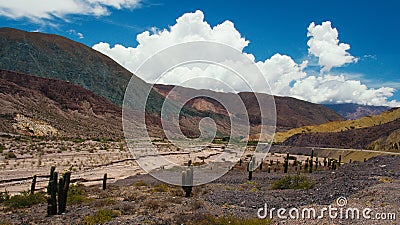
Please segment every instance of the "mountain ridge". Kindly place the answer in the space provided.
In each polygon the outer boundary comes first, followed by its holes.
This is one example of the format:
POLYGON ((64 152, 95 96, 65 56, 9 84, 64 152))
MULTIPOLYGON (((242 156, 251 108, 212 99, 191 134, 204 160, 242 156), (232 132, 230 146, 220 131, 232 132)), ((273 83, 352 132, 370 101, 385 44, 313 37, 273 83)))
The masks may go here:
MULTIPOLYGON (((146 106, 146 124, 161 128, 160 111, 166 97, 156 90, 151 89, 151 85, 145 82, 124 68, 107 56, 82 44, 57 35, 27 32, 10 28, 0 28, 0 69, 17 72, 21 74, 30 74, 41 77, 55 79, 76 84, 112 102, 121 107, 124 98, 125 90, 130 80, 137 83, 137 89, 133 90, 133 95, 142 96, 150 89, 149 100, 146 106)), ((284 130, 300 126, 338 120, 343 120, 343 118, 324 106, 284 97, 276 97, 278 104, 278 123, 279 129, 284 130), (297 104, 291 104, 294 100, 297 104)), ((216 113, 207 109, 216 106, 215 110, 221 108, 209 99, 201 102, 185 105, 181 111, 181 120, 180 125, 183 132, 189 136, 195 136, 199 134, 198 123, 203 117, 210 117, 216 120, 219 135, 229 135, 230 129, 229 117, 221 111, 216 113), (203 103, 209 104, 204 108, 203 103)), ((252 129, 255 133, 260 119, 259 110, 252 94, 241 93, 241 98, 247 102, 249 111, 251 115, 250 121, 253 125, 252 129)), ((157 132, 158 136, 163 135, 157 132)))
POLYGON ((363 105, 351 103, 344 103, 340 104, 325 104, 323 105, 335 111, 346 119, 353 120, 359 119, 365 116, 372 116, 377 115, 389 109, 390 109, 390 107, 384 106, 375 106, 363 105))

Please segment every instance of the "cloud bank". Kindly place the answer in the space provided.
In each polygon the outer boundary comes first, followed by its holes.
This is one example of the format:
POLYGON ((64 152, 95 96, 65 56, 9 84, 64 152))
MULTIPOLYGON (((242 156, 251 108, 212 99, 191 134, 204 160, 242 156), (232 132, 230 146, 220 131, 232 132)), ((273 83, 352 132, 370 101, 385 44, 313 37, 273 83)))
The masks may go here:
MULTIPOLYGON (((160 30, 155 28, 137 35, 138 46, 134 47, 127 47, 120 45, 111 46, 107 43, 101 42, 93 46, 93 48, 109 56, 132 72, 136 71, 142 62, 155 53, 170 46, 184 42, 204 40, 218 42, 229 45, 241 52, 252 60, 260 69, 271 86, 272 94, 284 96, 290 96, 316 103, 355 103, 373 105, 386 105, 395 106, 400 105, 395 101, 387 101, 392 96, 395 89, 386 87, 376 89, 368 87, 357 80, 346 80, 343 75, 334 75, 329 73, 331 68, 343 66, 348 63, 356 63, 358 59, 349 53, 350 45, 339 42, 337 29, 332 27, 329 21, 325 22, 320 25, 311 24, 308 28, 308 43, 310 55, 317 57, 322 68, 320 73, 312 74, 303 70, 308 66, 308 61, 296 62, 289 56, 277 53, 264 61, 255 61, 254 55, 242 51, 249 43, 234 26, 231 21, 226 21, 213 27, 205 21, 203 12, 199 10, 193 13, 186 13, 177 19, 175 24, 167 29, 160 30)), ((232 76, 228 71, 219 69, 212 65, 192 66, 182 66, 172 71, 160 81, 150 76, 141 76, 144 80, 151 83, 155 82, 169 84, 179 84, 188 79, 212 74, 217 78, 229 82, 232 76)), ((206 88, 214 90, 224 91, 224 89, 211 82, 189 84, 194 88, 206 88)), ((248 91, 247 87, 235 85, 232 81, 232 87, 237 91, 248 91)), ((248 73, 245 78, 251 84, 257 84, 257 80, 248 73)), ((257 92, 266 92, 266 88, 255 86, 257 92)), ((221 57, 225 54, 220 51, 221 57)))
POLYGON ((332 28, 330 21, 325 21, 321 25, 317 25, 313 22, 309 25, 308 30, 307 36, 311 38, 309 40, 306 44, 310 47, 308 48, 309 53, 319 58, 319 65, 323 67, 321 72, 326 72, 330 71, 334 67, 338 67, 342 66, 347 63, 355 63, 359 60, 346 51, 350 49, 350 44, 339 43, 338 32, 336 28, 332 28))
POLYGON ((0 0, 0 15, 3 16, 14 19, 26 18, 34 22, 39 23, 43 22, 43 20, 62 19, 66 19, 66 16, 71 15, 79 15, 102 16, 109 15, 110 13, 109 8, 121 9, 125 8, 130 9, 136 8, 140 6, 140 0, 0 0))

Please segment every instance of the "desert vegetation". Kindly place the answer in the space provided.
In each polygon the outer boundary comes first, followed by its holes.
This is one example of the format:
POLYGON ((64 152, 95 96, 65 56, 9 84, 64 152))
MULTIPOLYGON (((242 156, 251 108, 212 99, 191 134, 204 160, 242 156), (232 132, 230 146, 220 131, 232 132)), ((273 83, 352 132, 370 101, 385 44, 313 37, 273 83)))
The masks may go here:
MULTIPOLYGON (((22 223, 27 220, 45 224, 50 222, 58 224, 68 223, 95 224, 105 223, 112 224, 126 223, 141 224, 274 224, 281 220, 275 219, 257 219, 257 209, 267 203, 272 207, 302 207, 312 204, 322 205, 327 204, 334 204, 336 198, 343 195, 358 204, 367 204, 374 194, 361 194, 372 188, 394 186, 399 185, 399 156, 382 156, 360 160, 349 161, 346 155, 333 155, 329 152, 303 148, 273 147, 267 157, 258 168, 248 168, 256 160, 253 156, 254 146, 249 145, 245 154, 232 170, 222 177, 208 184, 193 187, 189 193, 183 187, 166 184, 156 180, 142 171, 131 161, 123 161, 131 156, 123 143, 115 140, 88 140, 84 139, 62 140, 45 140, 40 138, 8 137, 2 136, 3 147, 2 160, 9 160, 2 173, 11 174, 15 171, 34 169, 36 174, 48 174, 52 164, 62 175, 64 170, 71 171, 71 183, 68 190, 65 213, 53 216, 47 216, 50 195, 48 192, 49 178, 38 178, 34 193, 30 190, 32 179, 26 180, 25 184, 16 182, 3 183, 0 197, 2 209, 0 213, 3 223, 22 223), (107 188, 101 185, 104 172, 108 173, 107 188), (5 159, 5 155, 10 151, 14 151, 16 158, 5 159), (49 158, 56 153, 62 155, 61 159, 49 158), (137 168, 137 173, 131 174, 132 168, 137 168), (85 182, 91 177, 98 181, 85 182), (116 173, 124 167, 124 173, 116 173), (42 162, 38 165, 37 161, 40 156, 42 162), (250 180, 248 171, 253 171, 250 180), (114 163, 121 166, 113 167, 114 163)), ((383 198, 375 201, 389 209, 395 209, 400 203, 393 199, 383 198)), ((162 140, 153 142, 167 152, 169 143, 162 140)), ((210 146, 210 149, 223 147, 227 140, 220 140, 210 146)), ((190 163, 196 164, 204 161, 199 158, 190 163)), ((33 175, 32 170, 24 174, 28 176, 33 175)))

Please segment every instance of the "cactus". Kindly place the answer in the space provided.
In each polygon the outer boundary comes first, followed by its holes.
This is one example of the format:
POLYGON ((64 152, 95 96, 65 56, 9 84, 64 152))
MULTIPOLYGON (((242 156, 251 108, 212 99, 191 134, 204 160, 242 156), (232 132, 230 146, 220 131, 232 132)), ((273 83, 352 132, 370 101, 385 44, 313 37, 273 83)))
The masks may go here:
POLYGON ((309 173, 312 173, 313 167, 313 159, 314 153, 314 149, 313 147, 311 154, 311 156, 309 164, 310 164, 309 167, 309 173))
POLYGON ((107 174, 106 172, 103 177, 103 182, 102 189, 105 190, 106 190, 107 175, 107 174))
POLYGON ((287 153, 287 155, 285 159, 284 166, 284 173, 288 173, 289 158, 289 153, 287 153))
POLYGON ((342 157, 343 156, 339 155, 339 160, 338 164, 340 167, 341 163, 342 157))
POLYGON ((254 162, 250 161, 248 167, 248 171, 249 175, 248 176, 248 180, 252 180, 252 174, 253 170, 252 172, 253 168, 253 163, 254 162))
POLYGON ((34 194, 34 193, 36 186, 37 175, 34 175, 32 181, 30 192, 30 194, 34 194))
POLYGON ((193 166, 189 166, 189 168, 185 170, 187 171, 182 171, 182 187, 185 192, 185 197, 190 197, 193 185, 193 166))
POLYGON ((307 158, 305 162, 305 164, 304 168, 305 172, 307 172, 309 165, 309 158, 307 158))
POLYGON ((269 174, 271 171, 271 166, 268 166, 268 170, 267 170, 269 174))
POLYGON ((327 165, 327 160, 325 156, 323 163, 324 167, 328 166, 327 165))
POLYGON ((253 156, 250 161, 248 167, 249 176, 248 179, 251 180, 252 180, 252 173, 254 169, 255 163, 255 156, 253 156))
POLYGON ((337 164, 336 160, 333 160, 332 163, 332 170, 336 170, 336 164, 337 166, 336 162, 337 164))
POLYGON ((315 170, 319 169, 318 168, 318 164, 319 162, 318 157, 316 157, 315 164, 315 170))
POLYGON ((47 200, 48 204, 47 209, 47 213, 49 216, 52 215, 56 215, 57 213, 57 190, 57 186, 58 174, 59 173, 55 172, 55 166, 52 166, 50 172, 49 183, 47 188, 48 198, 47 200))
POLYGON ((60 215, 66 212, 66 206, 68 191, 70 182, 70 178, 71 172, 69 171, 65 171, 59 180, 58 189, 58 214, 60 215))

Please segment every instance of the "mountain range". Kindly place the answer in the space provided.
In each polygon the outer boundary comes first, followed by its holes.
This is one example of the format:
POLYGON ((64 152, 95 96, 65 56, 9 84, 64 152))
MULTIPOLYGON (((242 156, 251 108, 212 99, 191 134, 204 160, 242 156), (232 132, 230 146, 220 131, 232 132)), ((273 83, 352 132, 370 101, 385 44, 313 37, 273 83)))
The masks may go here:
MULTIPOLYGON (((151 88, 146 108, 146 123, 151 135, 155 137, 164 137, 160 116, 161 108, 168 94, 175 86, 157 84, 153 86, 142 80, 105 55, 82 44, 57 35, 23 31, 10 28, 0 28, 0 35, 0 101, 4 107, 0 108, 0 118, 2 123, 0 132, 17 133, 32 135, 56 135, 78 137, 101 137, 122 138, 121 108, 126 88, 130 80, 137 83, 139 88, 135 89, 133 94, 139 96, 144 94, 144 90, 151 88), (39 127, 48 127, 41 132, 39 127)), ((288 97, 279 97, 275 96, 277 131, 284 132, 299 127, 323 124, 335 121, 343 121, 347 118, 376 113, 384 108, 375 109, 371 108, 355 115, 350 116, 345 112, 360 111, 360 108, 347 106, 326 106, 312 103, 288 97)), ((208 96, 223 96, 229 99, 233 99, 234 93, 221 93, 208 90, 199 90, 181 87, 181 90, 189 91, 200 96, 185 102, 180 114, 180 128, 185 135, 191 137, 199 135, 198 124, 202 118, 207 117, 214 119, 218 130, 217 135, 224 136, 229 135, 231 128, 229 115, 223 105, 208 96)), ((261 123, 260 110, 263 110, 263 102, 258 103, 255 96, 269 97, 264 94, 243 92, 237 94, 247 109, 251 127, 251 134, 256 136, 261 123)), ((173 102, 173 106, 181 104, 180 99, 185 99, 185 91, 172 96, 168 96, 168 100, 173 102)))
POLYGON ((325 104, 325 106, 333 110, 344 117, 344 118, 352 120, 359 119, 365 116, 370 116, 377 115, 385 111, 390 109, 390 107, 384 106, 376 106, 362 105, 351 103, 344 103, 340 104, 325 104))

